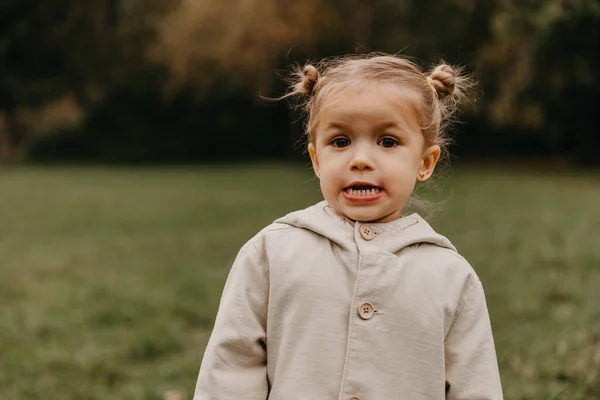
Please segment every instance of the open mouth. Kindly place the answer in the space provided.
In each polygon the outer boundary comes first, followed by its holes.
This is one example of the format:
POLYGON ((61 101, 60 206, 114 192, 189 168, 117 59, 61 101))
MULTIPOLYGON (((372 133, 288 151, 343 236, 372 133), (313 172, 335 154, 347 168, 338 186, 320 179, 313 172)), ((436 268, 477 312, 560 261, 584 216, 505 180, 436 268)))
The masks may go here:
POLYGON ((351 196, 366 196, 364 197, 374 196, 378 195, 382 189, 382 188, 375 186, 370 185, 366 185, 360 184, 362 185, 354 185, 346 187, 344 190, 345 193, 351 196))

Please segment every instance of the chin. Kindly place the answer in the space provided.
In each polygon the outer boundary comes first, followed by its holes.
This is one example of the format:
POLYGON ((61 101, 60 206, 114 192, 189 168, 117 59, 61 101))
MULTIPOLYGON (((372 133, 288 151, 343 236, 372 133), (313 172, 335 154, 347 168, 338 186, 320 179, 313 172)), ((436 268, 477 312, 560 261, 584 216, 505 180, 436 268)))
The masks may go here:
POLYGON ((372 222, 384 217, 373 213, 355 212, 347 212, 349 213, 345 213, 348 218, 355 221, 362 222, 372 222))

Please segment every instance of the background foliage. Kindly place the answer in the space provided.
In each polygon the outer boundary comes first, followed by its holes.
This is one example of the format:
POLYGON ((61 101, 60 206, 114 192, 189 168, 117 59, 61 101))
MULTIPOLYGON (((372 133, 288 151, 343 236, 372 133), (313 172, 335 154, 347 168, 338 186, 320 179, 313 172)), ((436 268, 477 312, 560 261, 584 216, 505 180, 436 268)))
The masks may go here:
POLYGON ((233 0, 226 2, 182 0, 95 0, 83 3, 72 0, 6 0, 0 6, 0 154, 3 161, 20 160, 118 162, 198 162, 217 159, 298 157, 294 146, 301 134, 301 121, 282 103, 266 102, 259 95, 280 96, 286 89, 276 75, 289 69, 292 64, 350 52, 401 52, 420 61, 425 69, 440 58, 466 66, 479 82, 481 91, 476 108, 465 111, 454 153, 462 157, 556 157, 587 164, 600 162, 594 150, 600 143, 593 112, 600 90, 598 71, 600 67, 600 2, 593 0, 516 1, 434 0, 323 0, 233 0))

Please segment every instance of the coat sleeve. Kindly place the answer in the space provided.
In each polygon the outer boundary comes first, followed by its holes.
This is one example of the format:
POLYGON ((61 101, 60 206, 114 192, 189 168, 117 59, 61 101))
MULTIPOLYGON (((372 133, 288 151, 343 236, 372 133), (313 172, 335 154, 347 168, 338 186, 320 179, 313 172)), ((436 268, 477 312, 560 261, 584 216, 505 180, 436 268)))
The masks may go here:
POLYGON ((194 400, 265 400, 268 396, 268 385, 266 363, 266 324, 269 289, 268 277, 264 261, 252 244, 248 243, 240 250, 229 273, 221 298, 215 324, 202 360, 194 396, 194 400))
POLYGON ((477 284, 462 309, 458 311, 458 315, 446 338, 445 345, 446 379, 449 389, 447 393, 447 399, 456 400, 492 400, 503 399, 503 396, 491 326, 484 293, 481 283, 477 280, 477 284))

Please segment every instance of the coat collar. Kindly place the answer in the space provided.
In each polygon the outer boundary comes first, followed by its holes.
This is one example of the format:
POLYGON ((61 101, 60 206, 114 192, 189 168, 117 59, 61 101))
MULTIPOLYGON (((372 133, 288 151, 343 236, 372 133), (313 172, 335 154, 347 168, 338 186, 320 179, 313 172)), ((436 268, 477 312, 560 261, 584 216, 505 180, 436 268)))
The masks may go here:
POLYGON ((409 246, 420 243, 429 243, 456 251, 456 249, 447 238, 435 232, 431 226, 417 213, 410 214, 392 222, 382 223, 363 223, 353 221, 339 214, 324 200, 303 210, 293 212, 275 221, 311 231, 330 240, 347 251, 355 252, 360 251, 396 253, 409 246), (361 233, 361 229, 366 225, 373 230, 373 235, 366 238, 361 233))

